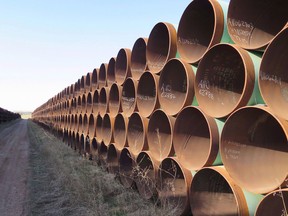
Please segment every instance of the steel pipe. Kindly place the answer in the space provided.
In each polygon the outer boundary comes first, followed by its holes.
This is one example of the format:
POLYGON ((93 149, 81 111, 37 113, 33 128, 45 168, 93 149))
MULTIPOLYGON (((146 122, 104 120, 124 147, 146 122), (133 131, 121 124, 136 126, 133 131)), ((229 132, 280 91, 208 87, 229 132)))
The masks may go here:
POLYGON ((138 110, 136 100, 137 94, 137 90, 138 82, 131 78, 127 78, 124 83, 123 86, 121 100, 121 105, 123 112, 124 115, 128 117, 132 115, 132 113, 138 110))
POLYGON ((230 176, 234 179, 237 184, 247 190, 254 193, 267 193, 278 188, 281 184, 287 180, 288 147, 287 143, 288 137, 288 122, 274 115, 269 108, 262 106, 258 106, 254 107, 247 107, 241 108, 234 112, 226 121, 221 135, 220 150, 223 163, 230 176))
POLYGON ((146 53, 147 64, 149 69, 151 72, 156 74, 160 73, 164 66, 168 60, 175 57, 176 55, 177 50, 176 39, 176 30, 172 24, 165 22, 158 22, 153 28, 150 33, 147 44, 146 53))
POLYGON ((99 110, 99 114, 102 116, 100 117, 104 117, 105 114, 109 112, 108 104, 109 98, 109 88, 105 87, 101 88, 99 95, 99 100, 98 104, 99 110))
POLYGON ((141 37, 136 40, 133 46, 131 54, 131 74, 134 80, 139 80, 141 76, 148 68, 146 58, 146 50, 148 39, 146 38, 141 37))
POLYGON ((103 142, 107 147, 109 144, 114 142, 114 119, 110 114, 106 113, 103 118, 102 123, 102 127, 101 131, 103 142))
POLYGON ((123 148, 128 146, 127 139, 128 118, 126 117, 121 113, 120 113, 115 117, 114 126, 114 142, 117 149, 122 150, 123 148))
POLYGON ((122 112, 121 100, 122 92, 122 86, 118 85, 117 83, 113 83, 110 89, 109 94, 109 100, 108 105, 110 114, 112 117, 116 117, 118 113, 122 112))
POLYGON ((119 85, 123 85, 124 81, 129 77, 131 77, 131 50, 126 48, 123 48, 119 50, 119 51, 116 58, 115 69, 115 79, 116 81, 119 85))
POLYGON ((97 89, 98 89, 98 80, 99 74, 99 70, 100 69, 94 68, 92 74, 92 81, 91 79, 92 84, 91 82, 92 87, 91 91, 93 92, 94 91, 97 89))
POLYGON ((120 180, 122 184, 125 188, 129 188, 134 187, 135 184, 134 179, 134 168, 136 164, 135 159, 135 155, 134 155, 128 150, 130 149, 126 147, 124 148, 123 148, 120 154, 119 161, 119 172, 120 180))
POLYGON ((107 152, 107 160, 108 172, 112 173, 116 175, 120 174, 119 173, 119 161, 120 153, 118 149, 117 149, 113 143, 109 144, 107 152))

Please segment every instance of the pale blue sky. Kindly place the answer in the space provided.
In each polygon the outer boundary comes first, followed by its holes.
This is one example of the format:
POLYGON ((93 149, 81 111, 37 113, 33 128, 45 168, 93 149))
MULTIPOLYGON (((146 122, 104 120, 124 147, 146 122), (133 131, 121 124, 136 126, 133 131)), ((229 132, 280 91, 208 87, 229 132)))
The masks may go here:
POLYGON ((127 0, 117 1, 67 0, 0 0, 0 107, 15 111, 32 111, 57 93, 76 81, 84 74, 91 71, 96 67, 100 67, 101 63, 107 63, 111 57, 116 56, 120 48, 126 47, 132 49, 134 43, 138 37, 148 37, 151 30, 156 23, 163 21, 172 23, 177 28, 180 18, 185 9, 192 0, 185 0, 178 1, 156 0, 137 1, 127 0))

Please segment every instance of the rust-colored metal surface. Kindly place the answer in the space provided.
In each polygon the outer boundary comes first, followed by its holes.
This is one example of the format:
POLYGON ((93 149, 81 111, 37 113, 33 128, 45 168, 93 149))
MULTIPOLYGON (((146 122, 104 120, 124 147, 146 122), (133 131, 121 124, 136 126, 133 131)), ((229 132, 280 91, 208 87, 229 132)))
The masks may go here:
POLYGON ((148 71, 145 71, 141 76, 138 83, 137 92, 137 100, 136 98, 137 107, 141 115, 141 116, 149 118, 151 114, 152 114, 154 110, 158 109, 160 106, 157 93, 158 91, 159 76, 152 73, 148 71))
POLYGON ((116 58, 112 57, 113 58, 110 58, 107 69, 107 85, 110 89, 112 85, 116 80, 115 77, 115 70, 116 58))
POLYGON ((99 94, 99 101, 98 105, 99 109, 99 114, 102 116, 100 117, 104 117, 105 114, 109 112, 108 104, 109 98, 109 88, 105 87, 102 87, 99 94))
POLYGON ((278 34, 267 48, 263 56, 261 63, 259 75, 259 85, 262 96, 267 105, 272 109, 274 113, 278 115, 287 120, 288 120, 288 72, 287 74, 288 63, 287 59, 288 53, 288 26, 278 34))
POLYGON ((190 192, 190 202, 192 214, 196 216, 208 215, 213 216, 227 215, 232 216, 245 215, 249 216, 248 208, 243 191, 238 185, 236 185, 232 179, 223 167, 208 167, 200 170, 194 175, 191 185, 190 192))
POLYGON ((166 63, 160 75, 158 91, 158 96, 161 108, 169 115, 175 115, 185 106, 192 104, 194 96, 194 73, 192 67, 187 63, 179 59, 173 58, 166 63))
POLYGON ((128 122, 128 118, 121 113, 120 113, 115 117, 114 126, 114 139, 115 145, 117 149, 122 150, 123 148, 128 146, 127 138, 128 122))
POLYGON ((104 87, 107 87, 107 72, 108 64, 106 63, 102 63, 99 70, 98 84, 98 88, 100 89, 104 87))
POLYGON ((123 113, 123 115, 127 116, 127 117, 131 116, 134 111, 138 111, 136 100, 137 96, 137 91, 138 81, 135 80, 131 78, 127 78, 124 83, 123 86, 121 100, 121 105, 123 113))
POLYGON ((178 51, 182 59, 190 63, 194 64, 199 62, 209 48, 218 43, 220 43, 222 36, 224 28, 224 15, 220 4, 215 0, 193 0, 187 7, 183 13, 179 23, 177 34, 177 43, 178 51))
POLYGON ((169 156, 170 156, 174 155, 174 151, 172 143, 172 136, 175 119, 175 118, 167 115, 163 110, 159 109, 154 111, 150 118, 148 125, 147 139, 148 141, 148 147, 151 154, 155 159, 160 161, 169 156))
POLYGON ((96 127, 96 114, 95 116, 92 112, 89 117, 88 130, 88 134, 91 140, 92 139, 96 136, 96 129, 95 131, 96 127))
POLYGON ((96 118, 96 125, 95 132, 96 136, 95 136, 98 143, 101 143, 103 139, 102 134, 102 122, 103 120, 100 114, 98 114, 96 118))
POLYGON ((149 119, 143 117, 138 113, 140 112, 134 112, 130 117, 128 122, 127 139, 130 152, 134 154, 135 155, 137 155, 142 151, 148 150, 147 135, 147 131, 149 119))
POLYGON ((258 193, 267 193, 278 188, 287 178, 288 148, 287 142, 288 138, 288 122, 273 115, 267 107, 257 106, 259 107, 247 107, 241 108, 233 113, 227 120, 224 125, 221 137, 220 148, 222 159, 226 169, 230 175, 238 185, 251 192, 258 193))
POLYGON ((116 82, 120 85, 123 85, 127 77, 131 77, 131 50, 126 48, 123 48, 119 50, 119 51, 116 58, 115 69, 115 78, 116 82))
POLYGON ((99 69, 95 68, 94 68, 92 73, 92 77, 91 81, 92 89, 91 88, 92 92, 96 90, 97 88, 98 90, 98 85, 99 73, 99 69))
POLYGON ((148 69, 146 57, 146 50, 148 39, 146 38, 141 37, 136 40, 133 46, 131 54, 131 74, 134 80, 139 80, 142 74, 148 69))
POLYGON ((249 53, 236 45, 228 44, 218 44, 209 49, 198 65, 195 82, 195 94, 200 107, 202 108, 204 112, 213 117, 218 118, 226 117, 238 108, 247 105, 252 95, 255 81, 255 73, 252 60, 248 54, 249 53))
POLYGON ((114 118, 108 113, 106 113, 103 118, 102 123, 102 130, 101 128, 102 137, 103 141, 106 146, 110 145, 109 144, 114 142, 114 118))
POLYGON ((109 94, 109 103, 108 103, 110 115, 113 117, 116 117, 118 113, 122 112, 121 100, 122 94, 122 86, 117 84, 118 83, 113 83, 110 89, 109 94))
POLYGON ((153 28, 150 33, 147 44, 146 53, 147 64, 149 69, 151 72, 156 74, 160 73, 164 66, 166 62, 170 59, 175 57, 176 55, 177 50, 176 39, 176 31, 175 27, 171 24, 166 22, 158 22, 153 28))
POLYGON ((124 187, 126 188, 130 188, 134 186, 135 185, 134 176, 134 168, 136 164, 135 155, 134 155, 128 150, 130 149, 126 147, 124 148, 123 148, 120 154, 119 163, 119 172, 120 180, 124 187))
POLYGON ((112 144, 109 144, 107 152, 107 162, 108 170, 109 172, 114 174, 117 175, 119 174, 119 163, 120 151, 115 147, 114 143, 110 143, 112 144))
POLYGON ((93 100, 92 110, 94 115, 97 115, 99 112, 99 91, 97 90, 96 89, 93 93, 93 97, 92 102, 93 100))
POLYGON ((215 119, 207 115, 198 107, 188 106, 182 109, 176 118, 173 134, 173 144, 176 156, 182 165, 186 168, 192 170, 198 170, 205 166, 212 166, 216 159, 219 151, 219 141, 220 133, 219 133, 215 119))
POLYGON ((158 184, 157 185, 158 194, 162 205, 174 206, 174 211, 175 209, 174 215, 186 215, 190 212, 189 195, 189 189, 192 179, 192 175, 190 171, 182 167, 180 163, 174 158, 168 157, 170 158, 166 158, 161 162, 157 177, 158 184))

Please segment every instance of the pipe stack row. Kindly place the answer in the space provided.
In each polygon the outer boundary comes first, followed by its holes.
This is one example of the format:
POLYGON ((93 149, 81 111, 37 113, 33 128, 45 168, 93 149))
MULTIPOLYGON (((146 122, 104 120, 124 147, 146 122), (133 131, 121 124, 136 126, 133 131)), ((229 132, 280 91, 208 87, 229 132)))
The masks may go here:
POLYGON ((92 159, 107 166, 108 171, 117 174, 125 188, 135 187, 145 199, 160 200, 162 206, 175 205, 175 215, 272 215, 287 215, 288 159, 288 72, 288 26, 288 4, 287 0, 270 1, 231 0, 229 4, 214 0, 194 0, 187 7, 181 17, 177 31, 171 23, 159 22, 153 27, 148 38, 141 37, 136 40, 132 49, 126 48, 120 49, 117 56, 102 64, 59 93, 33 112, 32 119, 50 127, 60 135, 69 146, 92 159))
POLYGON ((9 111, 0 107, 0 124, 6 122, 14 120, 21 117, 20 114, 9 111))

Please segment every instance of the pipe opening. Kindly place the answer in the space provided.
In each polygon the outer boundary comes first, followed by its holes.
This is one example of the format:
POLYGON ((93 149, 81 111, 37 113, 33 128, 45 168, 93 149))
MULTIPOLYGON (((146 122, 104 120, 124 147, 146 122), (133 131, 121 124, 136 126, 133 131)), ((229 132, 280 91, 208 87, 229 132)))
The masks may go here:
POLYGON ((101 88, 99 97, 99 101, 98 105, 99 109, 99 113, 103 118, 106 113, 107 113, 108 109, 108 89, 104 87, 102 88, 101 88))
POLYGON ((99 74, 98 69, 94 68, 92 74, 92 89, 95 90, 98 88, 98 72, 99 74))
POLYGON ((132 156, 128 149, 126 148, 125 148, 121 151, 119 161, 119 168, 120 180, 123 185, 125 188, 129 188, 133 186, 134 181, 133 170, 133 161, 132 156))
POLYGON ((115 66, 115 78, 116 82, 120 85, 122 85, 126 79, 126 78, 131 76, 131 67, 130 69, 131 61, 131 50, 122 48, 123 49, 120 49, 117 55, 115 66))
POLYGON ((89 126, 88 133, 90 138, 93 139, 95 136, 95 129, 96 125, 95 118, 93 114, 90 114, 89 119, 89 126))
POLYGON ((122 87, 116 83, 113 83, 110 89, 109 96, 109 111, 112 117, 115 117, 121 110, 121 105, 120 100, 122 92, 122 87))
POLYGON ((102 63, 99 70, 98 85, 99 89, 103 88, 101 87, 106 87, 107 85, 107 69, 108 65, 106 63, 102 63))
POLYGON ((98 90, 95 90, 93 96, 93 107, 92 109, 93 113, 97 115, 99 112, 99 94, 98 90))
POLYGON ((118 155, 117 149, 116 149, 114 144, 110 144, 108 147, 107 158, 108 170, 110 173, 114 173, 115 174, 119 172, 119 168, 118 155))
POLYGON ((146 38, 138 38, 134 44, 131 55, 131 72, 132 76, 135 80, 139 80, 141 76, 145 71, 147 69, 146 56, 146 48, 148 39, 146 38))
POLYGON ((112 126, 113 122, 112 124, 113 119, 111 119, 109 114, 105 114, 102 122, 102 130, 101 132, 104 144, 108 146, 113 140, 113 130, 112 126))
POLYGON ((128 121, 126 117, 125 117, 120 113, 115 117, 114 130, 114 137, 115 145, 118 149, 122 149, 126 146, 127 142, 127 127, 128 121))
POLYGON ((112 57, 109 61, 107 71, 107 81, 108 87, 112 87, 111 86, 115 81, 115 70, 116 58, 112 57))
POLYGON ((136 108, 136 97, 137 93, 136 92, 137 86, 137 82, 130 78, 127 78, 123 85, 121 100, 121 104, 123 112, 123 114, 129 117, 135 110, 136 108))
POLYGON ((102 137, 102 132, 101 134, 102 128, 102 117, 99 115, 97 115, 96 122, 96 131, 95 129, 96 138, 99 143, 101 142, 103 138, 102 137))

